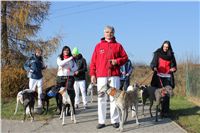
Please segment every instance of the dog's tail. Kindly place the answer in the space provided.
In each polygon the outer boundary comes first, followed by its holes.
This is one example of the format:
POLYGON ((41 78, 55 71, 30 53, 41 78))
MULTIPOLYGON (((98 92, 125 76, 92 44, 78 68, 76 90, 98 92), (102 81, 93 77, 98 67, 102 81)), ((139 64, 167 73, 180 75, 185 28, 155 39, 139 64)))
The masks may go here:
POLYGON ((23 105, 23 99, 22 101, 23 96, 22 95, 23 91, 20 91, 17 95, 17 100, 16 98, 17 101, 15 110, 14 115, 17 113, 19 103, 20 101, 23 105))
POLYGON ((19 100, 20 100, 18 96, 17 97, 17 101, 15 110, 14 115, 16 115, 18 108, 19 100))
POLYGON ((87 95, 90 96, 91 94, 92 88, 92 84, 89 84, 88 88, 87 89, 87 95))

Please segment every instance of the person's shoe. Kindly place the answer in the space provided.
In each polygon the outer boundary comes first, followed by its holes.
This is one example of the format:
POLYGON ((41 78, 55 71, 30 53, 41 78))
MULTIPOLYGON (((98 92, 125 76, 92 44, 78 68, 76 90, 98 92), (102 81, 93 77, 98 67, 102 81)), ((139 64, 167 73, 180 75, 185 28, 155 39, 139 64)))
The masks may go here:
POLYGON ((113 126, 115 128, 119 128, 119 123, 114 123, 113 126))
POLYGON ((98 124, 96 128, 99 129, 106 127, 105 126, 105 124, 98 124))
POLYGON ((79 107, 78 104, 75 105, 76 109, 80 108, 79 107))

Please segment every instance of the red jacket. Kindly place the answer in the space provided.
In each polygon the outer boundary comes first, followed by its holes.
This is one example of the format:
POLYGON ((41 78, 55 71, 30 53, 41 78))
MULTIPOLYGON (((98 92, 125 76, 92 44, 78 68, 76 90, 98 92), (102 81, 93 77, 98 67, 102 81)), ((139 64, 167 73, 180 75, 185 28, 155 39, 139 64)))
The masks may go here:
POLYGON ((161 58, 159 58, 158 61, 159 61, 158 66, 158 73, 162 73, 167 74, 170 72, 170 69, 171 65, 170 67, 171 63, 171 62, 167 60, 165 60, 161 58))
POLYGON ((97 44, 93 53, 90 65, 90 75, 93 76, 99 77, 116 76, 120 76, 120 66, 124 64, 128 59, 128 57, 125 51, 120 43, 116 42, 115 38, 110 42, 105 41, 105 38, 103 38, 100 43, 97 44), (117 65, 113 66, 110 62, 111 59, 116 59, 117 61, 117 65))

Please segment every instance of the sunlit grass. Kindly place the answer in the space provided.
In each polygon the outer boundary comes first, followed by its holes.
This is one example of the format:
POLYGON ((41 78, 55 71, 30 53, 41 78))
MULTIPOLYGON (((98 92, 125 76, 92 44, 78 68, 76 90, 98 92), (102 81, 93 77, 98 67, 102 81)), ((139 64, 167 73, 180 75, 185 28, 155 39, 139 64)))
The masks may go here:
POLYGON ((172 119, 176 121, 176 122, 190 133, 200 133, 200 107, 190 102, 184 97, 174 97, 171 99, 171 103, 170 107, 172 111, 171 110, 172 115, 172 119))
MULTIPOLYGON (((2 101, 1 116, 2 119, 19 120, 22 120, 23 118, 23 107, 21 103, 19 104, 17 113, 16 114, 15 116, 14 113, 16 105, 16 99, 12 98, 8 100, 7 101, 3 100, 2 101)), ((47 120, 51 119, 55 116, 56 112, 55 111, 56 107, 56 103, 54 98, 50 100, 49 112, 46 114, 42 113, 44 114, 40 115, 34 114, 36 122, 38 120, 47 120)), ((30 119, 29 115, 28 118, 29 119, 30 119)))

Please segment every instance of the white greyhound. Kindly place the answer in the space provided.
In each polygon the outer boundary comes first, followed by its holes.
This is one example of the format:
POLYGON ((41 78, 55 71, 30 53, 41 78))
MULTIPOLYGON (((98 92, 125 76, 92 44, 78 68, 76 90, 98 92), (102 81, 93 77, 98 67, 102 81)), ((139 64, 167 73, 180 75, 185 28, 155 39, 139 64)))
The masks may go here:
POLYGON ((68 94, 66 89, 64 88, 66 87, 61 87, 60 91, 59 92, 62 96, 62 110, 60 115, 60 119, 62 119, 62 125, 65 125, 65 119, 66 107, 68 103, 71 107, 72 107, 73 111, 71 111, 71 120, 75 122, 73 123, 76 123, 75 110, 75 108, 71 101, 69 94, 68 94))

